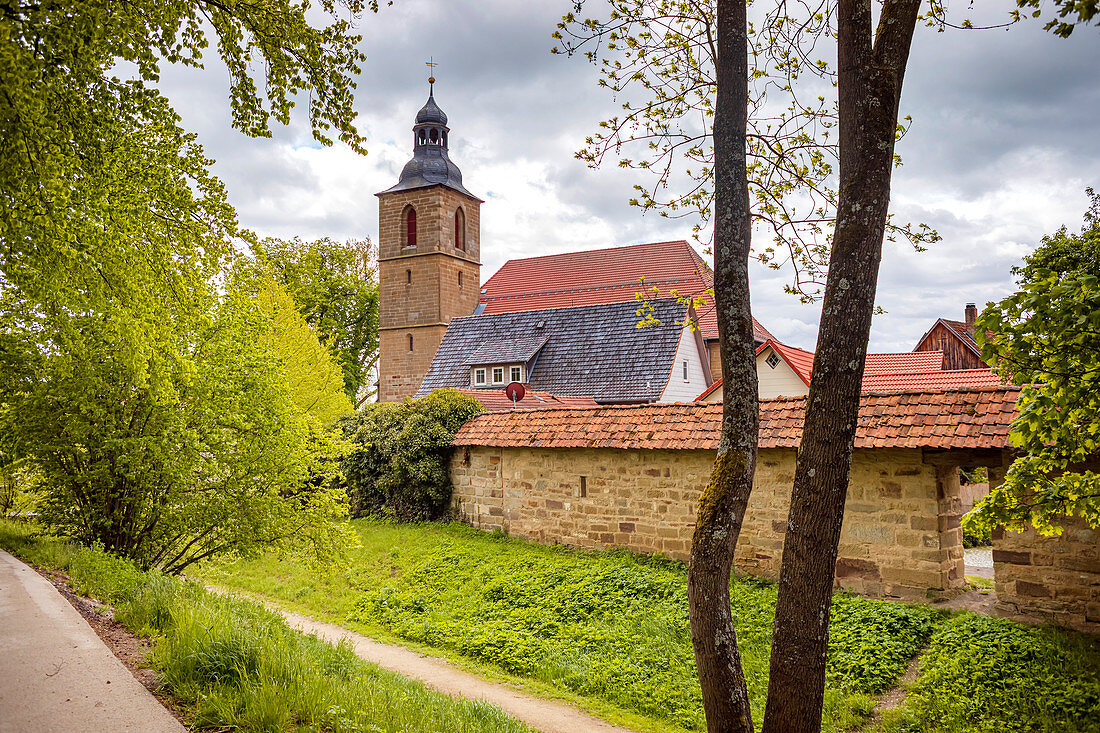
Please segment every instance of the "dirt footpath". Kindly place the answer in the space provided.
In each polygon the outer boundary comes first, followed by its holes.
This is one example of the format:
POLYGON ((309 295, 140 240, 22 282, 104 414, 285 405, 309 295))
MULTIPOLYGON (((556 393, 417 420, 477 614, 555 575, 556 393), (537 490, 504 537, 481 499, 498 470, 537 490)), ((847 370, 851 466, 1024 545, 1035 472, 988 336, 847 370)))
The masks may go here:
POLYGON ((459 669, 445 660, 423 656, 416 652, 400 646, 382 644, 338 626, 316 621, 308 617, 286 611, 273 604, 267 604, 274 610, 282 614, 291 626, 334 643, 346 638, 358 656, 396 673, 418 680, 439 691, 454 697, 486 701, 500 707, 508 714, 544 733, 634 733, 628 729, 617 727, 582 712, 566 703, 546 700, 532 696, 501 684, 489 682, 459 669))
POLYGON ((154 698, 104 644, 88 624, 47 579, 7 553, 0 550, 0 733, 35 733, 51 731, 139 731, 151 733, 183 733, 186 729, 154 698))

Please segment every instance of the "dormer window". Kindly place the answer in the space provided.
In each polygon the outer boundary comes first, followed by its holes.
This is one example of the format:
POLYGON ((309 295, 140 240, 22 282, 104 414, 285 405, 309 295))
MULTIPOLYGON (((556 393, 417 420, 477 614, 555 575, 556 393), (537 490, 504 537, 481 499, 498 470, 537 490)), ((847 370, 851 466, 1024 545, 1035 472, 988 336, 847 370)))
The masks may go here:
POLYGON ((773 351, 766 360, 767 365, 774 370, 780 362, 780 359, 773 351))
POLYGON ((512 382, 523 382, 525 378, 525 364, 513 364, 487 365, 471 367, 471 385, 476 386, 487 386, 502 387, 512 382))

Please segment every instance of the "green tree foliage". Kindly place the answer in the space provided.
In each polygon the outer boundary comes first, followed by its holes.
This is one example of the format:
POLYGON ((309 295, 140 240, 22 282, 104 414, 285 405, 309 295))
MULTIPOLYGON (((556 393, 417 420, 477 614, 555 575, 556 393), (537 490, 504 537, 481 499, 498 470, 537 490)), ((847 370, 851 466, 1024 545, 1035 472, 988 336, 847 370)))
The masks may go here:
MULTIPOLYGON (((58 531, 173 572, 212 553, 305 542, 318 552, 335 548, 341 537, 342 493, 331 480, 342 443, 321 427, 348 408, 346 399, 329 388, 335 369, 279 287, 255 281, 220 298, 213 283, 243 282, 231 268, 243 233, 208 160, 156 87, 162 63, 200 67, 211 43, 230 72, 233 124, 247 135, 270 136, 270 120, 286 124, 296 100, 305 100, 314 137, 327 145, 334 134, 361 152, 363 141, 354 128, 351 92, 361 59, 350 18, 378 3, 351 0, 341 5, 349 17, 315 28, 304 5, 282 0, 258 3, 198 1, 57 3, 16 0, 0 4, 0 421, 6 452, 35 466, 46 486, 42 517, 58 531)), ((338 11, 334 0, 322 0, 321 9, 330 17, 338 11)))
POLYGON ((357 446, 341 463, 357 514, 390 513, 404 520, 436 519, 446 514, 452 491, 448 462, 452 452, 451 442, 460 427, 484 409, 477 400, 451 389, 439 389, 422 398, 393 403, 377 403, 369 405, 342 423, 345 434, 357 446))
POLYGON ((229 551, 247 554, 266 547, 304 548, 318 555, 335 553, 345 539, 346 498, 338 480, 337 461, 346 447, 336 433, 325 431, 323 421, 349 408, 334 364, 301 356, 303 352, 328 356, 317 340, 303 347, 303 333, 313 336, 283 293, 281 310, 277 304, 278 291, 239 287, 219 299, 209 290, 207 319, 180 322, 177 329, 159 338, 162 349, 144 368, 135 368, 124 345, 114 341, 101 313, 55 319, 31 304, 7 301, 0 364, 0 432, 41 472, 44 485, 40 516, 47 528, 85 543, 97 543, 144 566, 176 572, 201 559, 229 551), (329 384, 309 383, 317 366, 328 371, 329 384), (287 325, 288 316, 299 320, 297 327, 287 325))
POLYGON ((378 356, 378 286, 373 267, 374 253, 369 240, 339 242, 326 238, 314 241, 266 239, 257 247, 259 256, 271 270, 275 278, 287 289, 304 318, 315 330, 321 341, 331 349, 342 370, 344 389, 348 397, 361 404, 375 393, 370 381, 378 356))
POLYGON ((1024 386, 1018 400, 1019 416, 1012 426, 1011 440, 1024 454, 1013 462, 1001 487, 994 489, 967 519, 979 528, 1004 524, 1015 529, 1031 522, 1043 533, 1057 533, 1059 518, 1070 514, 1082 517, 1093 526, 1100 526, 1100 473, 1096 472, 1100 446, 1100 224, 1100 196, 1089 190, 1093 202, 1080 234, 1069 234, 1064 227, 1044 240, 1041 246, 1017 269, 1019 290, 996 304, 990 304, 977 319, 977 331, 984 355, 1002 376, 1024 386))
MULTIPOLYGON (((1089 25, 1100 11, 1100 0, 1052 0, 1055 16, 1046 23, 1044 29, 1050 31, 1063 38, 1069 37, 1077 25, 1089 25)), ((1040 17, 1042 13, 1042 5, 1041 0, 1016 0, 1017 8, 1012 14, 1013 20, 1019 20, 1030 10, 1031 17, 1040 17)))
MULTIPOLYGON (((230 73, 234 125, 249 135, 270 135, 269 120, 287 123, 295 99, 307 99, 314 136, 326 144, 333 129, 352 146, 362 150, 362 140, 352 125, 352 79, 362 58, 346 18, 319 29, 307 23, 305 6, 281 0, 262 3, 186 1, 117 3, 106 0, 72 3, 13 1, 0 4, 0 255, 0 288, 13 289, 54 313, 95 311, 105 316, 102 327, 130 348, 118 356, 139 366, 162 350, 161 334, 174 327, 165 315, 193 317, 203 309, 200 283, 217 271, 239 232, 221 184, 208 173, 209 162, 155 86, 162 62, 199 67, 212 40, 230 73), (165 312, 164 300, 176 300, 177 315, 165 312)), ((344 5, 352 16, 365 10, 364 0, 350 0, 344 5)), ((331 14, 336 10, 333 0, 323 0, 322 7, 331 14)))
POLYGON ((343 374, 330 352, 320 342, 315 332, 300 314, 293 299, 283 286, 273 280, 260 265, 247 261, 238 265, 230 282, 230 286, 235 298, 243 298, 255 304, 268 328, 264 340, 285 368, 288 394, 293 404, 319 427, 332 428, 340 417, 353 411, 353 406, 343 391, 343 374))

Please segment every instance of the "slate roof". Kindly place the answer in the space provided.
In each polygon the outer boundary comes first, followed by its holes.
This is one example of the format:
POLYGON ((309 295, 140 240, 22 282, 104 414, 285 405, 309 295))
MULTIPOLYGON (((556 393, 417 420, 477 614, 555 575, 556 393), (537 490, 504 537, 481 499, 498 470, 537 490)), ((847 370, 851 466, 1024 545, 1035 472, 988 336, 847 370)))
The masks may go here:
MULTIPOLYGON (((512 260, 505 263, 484 285, 480 303, 485 314, 547 309, 629 301, 634 301, 636 292, 651 293, 650 287, 658 287, 658 297, 669 297, 672 290, 685 297, 701 295, 707 301, 697 307, 697 324, 704 339, 718 338, 716 314, 712 296, 703 296, 704 291, 713 286, 713 274, 710 267, 688 242, 679 240, 608 248, 512 260), (644 287, 638 280, 645 277, 644 287)), ((764 341, 775 337, 753 319, 756 341, 764 341)))
POLYGON ((544 392, 527 389, 524 398, 513 406, 513 401, 506 395, 505 390, 481 388, 458 389, 458 391, 475 398, 479 401, 487 412, 495 412, 527 410, 541 408, 550 409, 568 407, 595 407, 599 405, 590 397, 584 396, 570 396, 554 395, 544 392))
POLYGON ((472 352, 464 362, 466 366, 528 362, 546 343, 549 337, 543 334, 538 335, 486 340, 472 352))
POLYGON ((422 396, 439 387, 470 388, 469 355, 488 341, 522 338, 546 338, 547 342, 529 365, 528 382, 533 389, 556 395, 590 396, 598 402, 656 401, 660 397, 672 372, 672 365, 683 326, 676 325, 686 317, 686 308, 674 299, 651 300, 659 326, 639 328, 638 304, 634 301, 570 308, 502 313, 455 318, 450 323, 417 396, 422 396))
MULTIPOLYGON (((452 445, 501 447, 655 449, 676 450, 717 450, 722 408, 720 403, 667 404, 609 406, 483 414, 470 420, 458 432, 452 445)), ((889 394, 866 394, 861 397, 855 448, 1007 449, 1009 425, 1015 417, 1019 387, 997 387, 938 392, 904 392, 889 394)), ((760 448, 797 448, 800 441, 805 409, 805 397, 761 400, 760 448)))

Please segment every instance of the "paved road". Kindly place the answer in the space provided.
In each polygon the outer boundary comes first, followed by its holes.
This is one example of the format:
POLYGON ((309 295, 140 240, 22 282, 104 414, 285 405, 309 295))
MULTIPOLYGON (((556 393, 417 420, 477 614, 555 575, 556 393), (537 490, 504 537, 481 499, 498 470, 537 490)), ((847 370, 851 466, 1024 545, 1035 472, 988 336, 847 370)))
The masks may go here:
POLYGON ((0 550, 0 733, 34 733, 60 731, 110 733, 117 731, 139 731, 151 733, 183 733, 186 729, 139 683, 49 581, 7 553, 0 550))

